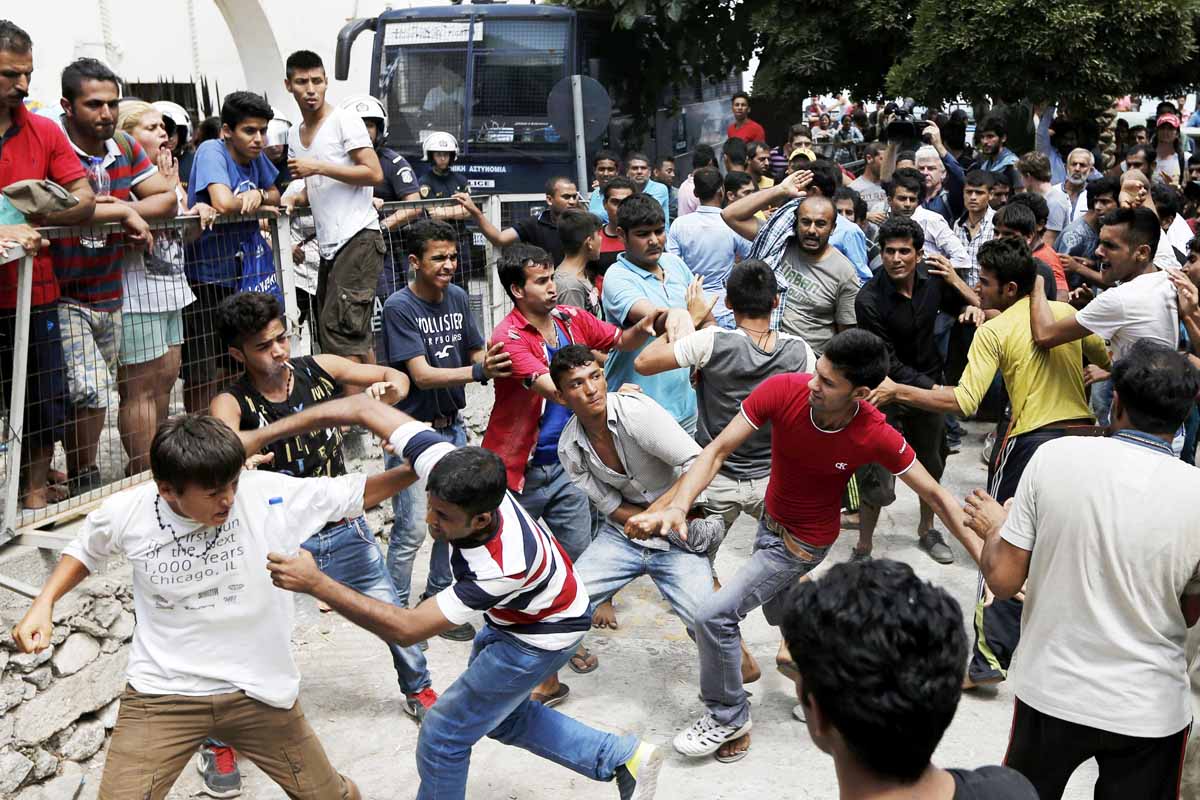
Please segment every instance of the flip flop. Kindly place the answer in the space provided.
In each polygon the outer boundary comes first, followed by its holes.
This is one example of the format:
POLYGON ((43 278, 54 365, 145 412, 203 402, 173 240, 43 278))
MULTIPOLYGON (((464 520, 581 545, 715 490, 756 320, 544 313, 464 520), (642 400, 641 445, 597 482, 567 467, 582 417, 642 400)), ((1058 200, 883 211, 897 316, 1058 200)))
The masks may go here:
POLYGON ((587 648, 583 648, 582 654, 578 653, 572 655, 568 663, 569 668, 577 674, 583 675, 588 674, 596 670, 599 665, 598 657, 593 656, 587 648), (584 667, 577 666, 577 661, 583 663, 584 667), (594 658, 595 659, 589 666, 587 661, 594 658))
POLYGON ((719 749, 714 755, 715 760, 726 764, 738 762, 747 756, 750 750, 750 746, 744 749, 745 750, 738 751, 731 755, 727 756, 720 755, 719 749))
POLYGON ((538 702, 548 708, 552 708, 562 703, 569 696, 570 690, 568 684, 560 683, 557 691, 549 695, 542 693, 535 692, 530 695, 530 699, 534 702, 538 702))

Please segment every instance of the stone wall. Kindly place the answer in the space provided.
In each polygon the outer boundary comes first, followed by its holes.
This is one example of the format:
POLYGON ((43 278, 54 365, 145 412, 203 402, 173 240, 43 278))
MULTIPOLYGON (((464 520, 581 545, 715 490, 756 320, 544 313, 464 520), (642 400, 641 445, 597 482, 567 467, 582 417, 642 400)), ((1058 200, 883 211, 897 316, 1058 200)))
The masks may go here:
POLYGON ((133 635, 134 620, 130 585, 118 576, 107 577, 93 576, 56 604, 51 647, 37 654, 22 654, 17 649, 10 632, 22 613, 11 609, 0 614, 0 797, 28 800, 54 800, 72 797, 83 773, 81 765, 100 751, 116 720, 119 693, 123 690, 127 644, 133 635))
MULTIPOLYGON (((129 567, 116 561, 108 573, 91 577, 56 604, 51 648, 37 654, 18 654, 10 632, 29 605, 22 598, 18 604, 0 608, 0 798, 7 800, 72 800, 90 760, 99 756, 116 721, 119 696, 125 685, 124 667, 134 624, 129 567)), ((480 443, 494 397, 490 386, 469 385, 463 417, 472 444, 480 443)), ((348 470, 370 473, 383 468, 373 441, 363 440, 360 453, 348 453, 348 470)), ((368 511, 367 520, 385 548, 392 518, 390 502, 368 511)), ((90 778, 80 800, 95 796, 97 774, 90 778)))

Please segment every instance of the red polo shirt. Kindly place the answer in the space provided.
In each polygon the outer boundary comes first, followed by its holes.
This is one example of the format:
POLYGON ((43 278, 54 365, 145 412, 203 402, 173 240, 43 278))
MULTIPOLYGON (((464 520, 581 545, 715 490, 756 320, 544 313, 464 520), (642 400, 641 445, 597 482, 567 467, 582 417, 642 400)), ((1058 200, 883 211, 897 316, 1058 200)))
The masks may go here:
MULTIPOLYGON (((512 362, 512 377, 496 379, 494 405, 481 446, 498 454, 505 464, 509 489, 518 493, 523 490, 526 467, 538 440, 539 428, 545 401, 529 387, 533 381, 550 370, 545 343, 535 326, 515 308, 496 327, 491 337, 492 343, 502 343, 512 362)), ((568 341, 562 344, 583 344, 594 350, 609 352, 621 337, 621 329, 575 307, 559 305, 552 314, 566 333, 568 341)))
MULTIPOLYGON (((64 186, 84 177, 86 173, 62 128, 51 119, 32 114, 21 104, 13 113, 12 126, 0 143, 0 188, 27 179, 49 179, 64 186)), ((59 289, 48 248, 42 248, 35 257, 32 293, 32 301, 35 306, 53 303, 59 296, 59 289)), ((13 309, 16 305, 16 291, 19 260, 0 265, 0 309, 13 309)))
POLYGON ((727 129, 727 137, 732 138, 739 138, 747 142, 757 141, 766 142, 766 136, 765 131, 759 123, 748 118, 745 122, 740 125, 734 122, 729 125, 727 129))

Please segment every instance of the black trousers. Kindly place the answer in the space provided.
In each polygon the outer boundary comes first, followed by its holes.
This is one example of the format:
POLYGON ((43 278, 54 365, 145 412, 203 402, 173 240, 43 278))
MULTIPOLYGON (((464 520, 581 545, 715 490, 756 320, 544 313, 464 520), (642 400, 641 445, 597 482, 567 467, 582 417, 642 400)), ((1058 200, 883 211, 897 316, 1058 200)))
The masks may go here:
POLYGON ((1034 786, 1041 800, 1059 800, 1072 773, 1086 760, 1095 758, 1099 766, 1099 775, 1094 790, 1094 800, 1178 800, 1182 765, 1191 725, 1178 732, 1161 738, 1141 738, 1111 732, 1059 719, 1036 710, 1016 699, 1011 734, 1005 765, 1022 773, 1034 786))

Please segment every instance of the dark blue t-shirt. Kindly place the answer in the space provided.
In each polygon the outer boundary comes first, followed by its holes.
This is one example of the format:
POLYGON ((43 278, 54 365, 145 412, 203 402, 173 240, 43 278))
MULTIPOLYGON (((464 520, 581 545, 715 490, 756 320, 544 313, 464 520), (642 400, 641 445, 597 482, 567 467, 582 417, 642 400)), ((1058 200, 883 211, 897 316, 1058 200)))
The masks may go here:
MULTIPOLYGON (((236 195, 251 190, 272 188, 278 172, 264 152, 244 167, 235 161, 224 144, 218 140, 210 140, 200 144, 195 153, 188 185, 188 202, 189 208, 199 201, 211 204, 208 188, 211 184, 224 184, 236 195)), ((187 275, 195 283, 216 283, 231 288, 235 287, 240 277, 240 268, 237 257, 242 242, 259 228, 256 222, 243 222, 216 226, 202 234, 198 241, 188 246, 186 256, 187 275)))
MULTIPOLYGON (((532 459, 534 464, 542 466, 555 464, 559 461, 557 447, 563 429, 571 417, 571 411, 562 405, 547 399, 539 424, 539 434, 532 459)), ((559 339, 559 347, 546 346, 548 362, 552 361, 557 352, 570 341, 565 331, 559 323, 555 321, 559 339)))
MULTIPOLYGON (((385 360, 390 366, 407 372, 407 360, 423 355, 429 365, 436 368, 455 368, 471 365, 470 351, 484 347, 484 341, 471 315, 467 294, 462 288, 452 284, 448 286, 440 304, 429 304, 406 287, 392 294, 383 306, 383 325, 385 337, 385 360)), ((454 417, 466 404, 464 387, 422 390, 413 385, 408 396, 397 407, 419 421, 430 422, 437 417, 454 417)))

